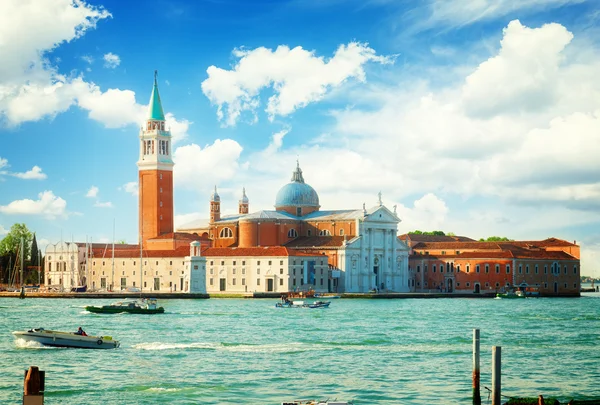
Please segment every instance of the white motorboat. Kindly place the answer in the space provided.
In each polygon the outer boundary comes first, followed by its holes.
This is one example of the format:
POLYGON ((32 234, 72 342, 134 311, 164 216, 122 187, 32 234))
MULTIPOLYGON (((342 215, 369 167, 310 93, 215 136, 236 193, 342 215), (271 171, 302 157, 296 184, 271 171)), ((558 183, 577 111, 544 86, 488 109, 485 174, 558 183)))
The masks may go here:
POLYGON ((37 342, 45 346, 62 347, 82 348, 93 349, 113 349, 120 347, 120 341, 113 340, 111 336, 98 336, 80 335, 75 333, 50 330, 39 328, 23 331, 17 331, 13 332, 14 338, 37 342))

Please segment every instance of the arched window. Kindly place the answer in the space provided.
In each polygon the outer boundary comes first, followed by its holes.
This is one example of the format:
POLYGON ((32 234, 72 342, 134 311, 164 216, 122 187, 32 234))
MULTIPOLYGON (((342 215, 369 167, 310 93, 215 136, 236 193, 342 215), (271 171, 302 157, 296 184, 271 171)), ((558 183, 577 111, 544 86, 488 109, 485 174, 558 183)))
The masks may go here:
POLYGON ((288 238, 294 238, 298 237, 298 234, 296 230, 294 229, 290 229, 288 232, 288 238))
POLYGON ((331 236, 331 234, 329 230, 322 230, 319 232, 319 236, 331 236))
POLYGON ((344 229, 343 228, 339 230, 339 235, 342 236, 344 235, 344 229))
POLYGON ((233 237, 233 233, 231 229, 229 228, 223 228, 220 232, 220 238, 231 238, 233 237))

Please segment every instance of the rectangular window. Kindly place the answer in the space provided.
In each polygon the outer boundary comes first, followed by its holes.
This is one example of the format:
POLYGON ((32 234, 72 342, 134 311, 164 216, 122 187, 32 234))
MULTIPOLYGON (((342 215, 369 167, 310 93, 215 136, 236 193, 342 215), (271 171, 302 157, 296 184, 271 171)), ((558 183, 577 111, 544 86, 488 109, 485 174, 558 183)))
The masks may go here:
POLYGON ((417 269, 417 273, 420 273, 420 267, 418 264, 417 269))
POLYGON ((526 265, 526 274, 529 274, 529 265, 526 265))
POLYGON ((280 274, 283 275, 283 269, 280 269, 280 274))
POLYGON ((257 286, 260 285, 260 279, 257 279, 257 286))
POLYGON ((236 285, 236 278, 233 278, 232 281, 232 285, 236 285))
POLYGON ((536 263, 535 268, 535 274, 538 274, 538 266, 536 263))
POLYGON ((544 265, 544 274, 548 274, 547 273, 548 266, 546 265, 544 265))
POLYGON ((244 266, 245 265, 245 261, 242 261, 242 265, 244 266))
POLYGON ((232 274, 235 275, 236 274, 236 270, 234 267, 232 270, 232 274))
POLYGON ((497 275, 498 273, 499 275, 500 267, 497 263, 495 266, 495 271, 497 275))
POLYGON ((280 286, 283 286, 283 279, 280 278, 279 282, 280 281, 279 285, 280 283, 280 286))
POLYGON ((441 254, 444 255, 447 253, 444 251, 442 251, 441 254))
POLYGON ((210 263, 211 267, 213 265, 213 261, 211 259, 210 263))
POLYGON ((101 278, 101 280, 100 284, 101 288, 106 288, 106 278, 101 278))
POLYGON ((424 273, 427 273, 428 269, 428 265, 426 263, 424 266, 424 273))
POLYGON ((296 286, 296 279, 293 279, 293 286, 296 286))
POLYGON ((280 263, 280 265, 283 265, 283 260, 281 260, 280 263))
POLYGON ((436 264, 432 265, 432 272, 435 273, 436 273, 436 265, 434 265, 436 264))
POLYGON ((489 266, 487 263, 485 266, 485 272, 486 274, 489 273, 489 266))
POLYGON ((268 265, 271 265, 272 263, 272 262, 270 259, 268 262, 268 265))
POLYGON ((234 267, 236 265, 236 261, 234 259, 233 263, 234 267))
POLYGON ((519 274, 522 274, 522 266, 520 263, 519 268, 519 274))
POLYGON ((242 275, 245 275, 245 268, 242 268, 242 275))
POLYGON ((260 269, 257 268, 257 275, 260 275, 260 269))
POLYGON ((245 278, 242 278, 241 280, 241 284, 244 285, 246 285, 246 282, 245 278))
POLYGON ((476 265, 476 273, 480 273, 480 265, 478 265, 480 264, 476 265))
POLYGON ((260 265, 260 261, 261 260, 257 261, 257 265, 260 265))
POLYGON ((211 286, 215 284, 214 283, 213 278, 210 278, 209 281, 209 283, 211 286))
POLYGON ((574 265, 573 270, 574 274, 577 274, 577 267, 578 266, 574 265))
POLYGON ((470 271, 470 265, 466 265, 466 273, 469 273, 470 271))
POLYGON ((506 265, 506 274, 510 274, 510 265, 506 265))
POLYGON ((221 266, 223 266, 224 265, 224 261, 221 261, 221 266))

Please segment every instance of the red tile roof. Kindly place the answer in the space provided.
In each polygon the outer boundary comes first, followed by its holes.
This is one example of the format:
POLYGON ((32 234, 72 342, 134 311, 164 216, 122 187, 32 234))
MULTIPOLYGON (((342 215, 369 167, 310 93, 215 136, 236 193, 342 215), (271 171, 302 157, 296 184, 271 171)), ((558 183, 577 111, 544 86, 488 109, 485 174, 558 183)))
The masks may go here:
MULTIPOLYGON (((173 258, 178 257, 182 258, 189 255, 190 251, 190 247, 185 246, 172 250, 143 250, 142 255, 143 258, 156 257, 171 257, 173 258)), ((128 258, 136 259, 140 257, 139 244, 137 249, 127 249, 119 250, 115 249, 114 253, 114 257, 119 259, 128 258)), ((113 255, 111 246, 107 248, 97 249, 93 249, 91 258, 96 259, 111 260, 113 255)))
POLYGON ((273 256, 277 257, 298 256, 309 256, 313 257, 318 255, 299 252, 280 246, 270 246, 268 247, 257 247, 241 248, 237 247, 209 248, 205 249, 202 253, 203 256, 213 257, 226 256, 241 256, 245 257, 262 256, 273 256))
POLYGON ((343 244, 344 236, 301 236, 285 244, 286 247, 295 248, 301 248, 324 247, 330 248, 335 247, 341 247, 343 244))

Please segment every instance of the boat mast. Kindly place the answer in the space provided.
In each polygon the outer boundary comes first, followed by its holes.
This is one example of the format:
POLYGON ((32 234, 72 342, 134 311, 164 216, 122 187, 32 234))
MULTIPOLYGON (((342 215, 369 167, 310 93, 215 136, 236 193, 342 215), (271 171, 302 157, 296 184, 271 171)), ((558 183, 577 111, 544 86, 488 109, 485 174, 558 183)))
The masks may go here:
POLYGON ((24 237, 21 237, 21 241, 20 268, 20 286, 22 287, 24 284, 24 279, 23 281, 24 273, 24 265, 23 267, 24 259, 24 237))
POLYGON ((111 287, 111 291, 114 291, 114 249, 115 229, 115 220, 113 217, 113 232, 112 251, 112 268, 111 287))

